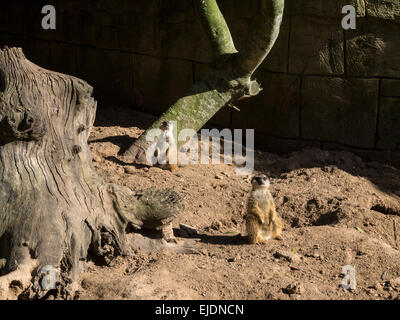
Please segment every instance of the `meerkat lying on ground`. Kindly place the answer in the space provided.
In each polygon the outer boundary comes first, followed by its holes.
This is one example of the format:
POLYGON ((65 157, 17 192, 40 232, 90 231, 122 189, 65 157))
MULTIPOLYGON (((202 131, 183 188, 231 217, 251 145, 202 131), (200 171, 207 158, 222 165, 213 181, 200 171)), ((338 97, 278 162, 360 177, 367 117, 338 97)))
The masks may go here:
POLYGON ((253 176, 251 182, 252 186, 252 190, 249 197, 247 207, 247 213, 245 217, 246 223, 246 228, 248 239, 251 244, 260 243, 264 243, 270 239, 276 239, 281 240, 283 239, 281 235, 282 231, 282 223, 276 212, 273 198, 269 190, 270 182, 264 174, 253 176))
POLYGON ((157 157, 161 157, 161 161, 158 165, 160 168, 170 170, 171 172, 177 169, 177 149, 175 141, 173 134, 173 123, 170 121, 163 121, 159 128, 163 131, 159 137, 156 145, 155 156, 157 157))

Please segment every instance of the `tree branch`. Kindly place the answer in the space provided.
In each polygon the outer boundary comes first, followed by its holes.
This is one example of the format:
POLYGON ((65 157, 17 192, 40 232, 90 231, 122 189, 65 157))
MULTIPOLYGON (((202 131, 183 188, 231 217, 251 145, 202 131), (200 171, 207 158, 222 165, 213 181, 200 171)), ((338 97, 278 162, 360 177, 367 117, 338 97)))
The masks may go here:
POLYGON ((216 0, 195 0, 200 11, 203 24, 209 36, 214 50, 215 64, 202 79, 194 84, 187 94, 177 101, 165 112, 139 137, 137 141, 126 150, 123 155, 138 163, 146 163, 146 150, 153 143, 145 140, 150 129, 159 127, 161 122, 167 120, 176 120, 178 134, 182 128, 190 128, 197 131, 220 109, 226 105, 239 99, 257 95, 262 90, 259 83, 250 78, 253 73, 265 58, 273 46, 278 36, 283 14, 284 0, 261 0, 261 7, 253 27, 254 31, 248 40, 245 50, 237 55, 229 29, 218 7, 216 0))
POLYGON ((197 5, 196 6, 200 14, 202 23, 205 30, 211 42, 212 48, 213 46, 214 57, 216 61, 221 57, 232 54, 237 52, 233 42, 231 34, 226 22, 219 8, 216 0, 196 0, 197 5))
POLYGON ((251 76, 254 72, 267 56, 272 48, 279 34, 281 24, 283 16, 284 6, 285 0, 261 0, 261 6, 252 28, 252 32, 247 41, 245 48, 239 52, 237 59, 237 65, 243 73, 242 76, 251 76))

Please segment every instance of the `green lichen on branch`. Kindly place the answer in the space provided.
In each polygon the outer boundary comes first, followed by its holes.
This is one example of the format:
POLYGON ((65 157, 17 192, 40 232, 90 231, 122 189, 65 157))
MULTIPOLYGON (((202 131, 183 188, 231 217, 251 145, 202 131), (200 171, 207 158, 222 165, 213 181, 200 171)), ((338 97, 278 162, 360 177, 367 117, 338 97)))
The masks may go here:
POLYGON ((214 51, 214 55, 216 59, 222 56, 232 54, 237 52, 233 42, 232 37, 227 24, 217 4, 216 0, 199 0, 197 3, 198 10, 200 13, 201 20, 204 28, 207 33, 212 45, 214 51))

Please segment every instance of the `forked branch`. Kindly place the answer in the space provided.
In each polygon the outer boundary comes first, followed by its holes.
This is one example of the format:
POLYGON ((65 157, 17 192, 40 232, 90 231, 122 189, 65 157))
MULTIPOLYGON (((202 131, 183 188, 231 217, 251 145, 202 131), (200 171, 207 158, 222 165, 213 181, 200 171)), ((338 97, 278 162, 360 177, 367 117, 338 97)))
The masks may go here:
POLYGON ((150 129, 157 128, 162 121, 177 121, 177 129, 178 133, 186 127, 197 131, 223 107, 240 99, 257 95, 262 90, 257 81, 251 79, 252 74, 268 55, 278 36, 282 20, 284 5, 284 0, 261 0, 259 11, 253 26, 253 30, 244 49, 238 53, 234 45, 227 23, 218 7, 217 0, 196 0, 198 10, 205 30, 210 40, 214 53, 214 65, 201 80, 195 83, 182 98, 178 99, 175 103, 154 122, 124 154, 130 162, 147 163, 146 152, 151 143, 145 140, 150 129))

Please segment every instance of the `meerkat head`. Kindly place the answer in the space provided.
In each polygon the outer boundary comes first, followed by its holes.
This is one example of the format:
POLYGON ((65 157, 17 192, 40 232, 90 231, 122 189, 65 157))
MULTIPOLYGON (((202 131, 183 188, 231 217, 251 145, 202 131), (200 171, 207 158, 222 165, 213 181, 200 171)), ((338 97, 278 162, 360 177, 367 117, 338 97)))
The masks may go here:
POLYGON ((253 190, 261 188, 269 188, 270 184, 270 182, 266 175, 262 174, 258 174, 260 175, 256 175, 252 178, 251 182, 253 190))
POLYGON ((173 127, 173 123, 170 121, 163 121, 160 125, 160 127, 159 128, 164 131, 171 131, 172 133, 173 127))

